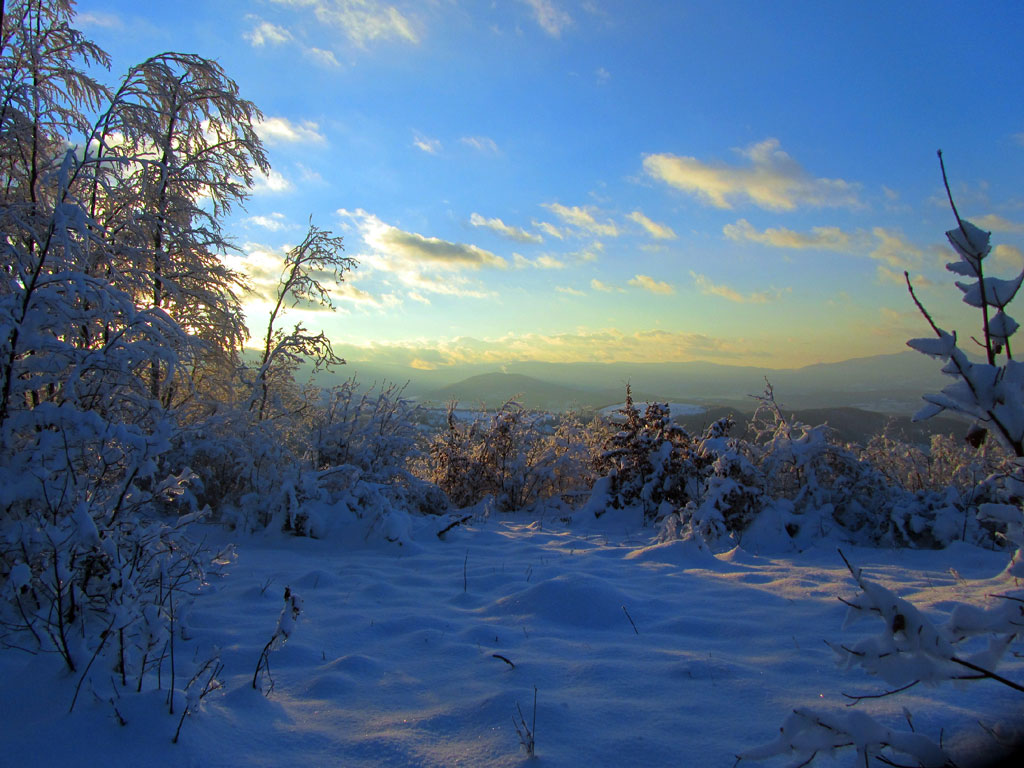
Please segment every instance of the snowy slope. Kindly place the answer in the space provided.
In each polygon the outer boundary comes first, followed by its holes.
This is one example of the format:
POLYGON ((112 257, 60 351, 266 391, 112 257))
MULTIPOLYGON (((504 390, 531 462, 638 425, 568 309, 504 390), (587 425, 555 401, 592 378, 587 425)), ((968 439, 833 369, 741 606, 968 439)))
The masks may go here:
MULTIPOLYGON (((167 716, 161 693, 125 694, 116 705, 129 725, 118 726, 109 703, 83 699, 72 716, 66 714, 75 681, 55 672, 58 663, 8 650, 0 652, 0 761, 3 765, 210 766, 512 766, 528 764, 511 721, 517 701, 530 721, 534 685, 539 690, 536 722, 537 766, 732 766, 737 752, 771 740, 794 706, 845 707, 841 692, 880 692, 879 682, 837 667, 823 640, 848 640, 856 635, 840 631, 846 609, 835 597, 855 592, 841 559, 829 544, 800 554, 751 553, 740 549, 714 557, 682 541, 650 547, 631 522, 601 520, 603 528, 571 529, 554 520, 530 523, 490 519, 455 528, 441 541, 433 534, 439 522, 419 518, 413 544, 345 546, 336 541, 263 537, 241 540, 236 564, 193 608, 188 653, 215 645, 221 647, 224 689, 208 696, 200 713, 185 722, 179 745, 170 744, 178 719, 167 716), (251 688, 254 666, 278 619, 285 585, 302 595, 305 608, 292 638, 269 658, 274 690, 267 697, 251 688)), ((847 549, 846 554, 875 578, 940 616, 951 600, 998 592, 1007 555, 956 545, 943 552, 847 549)), ((922 688, 858 706, 903 726, 902 706, 914 713, 914 727, 944 742, 955 757, 966 758, 993 744, 978 722, 1006 729, 1020 714, 1020 694, 983 680, 965 687, 922 688)), ((1024 678, 1024 663, 1015 659, 1000 669, 1011 678, 1024 678)), ((211 541, 228 535, 210 527, 211 541)))

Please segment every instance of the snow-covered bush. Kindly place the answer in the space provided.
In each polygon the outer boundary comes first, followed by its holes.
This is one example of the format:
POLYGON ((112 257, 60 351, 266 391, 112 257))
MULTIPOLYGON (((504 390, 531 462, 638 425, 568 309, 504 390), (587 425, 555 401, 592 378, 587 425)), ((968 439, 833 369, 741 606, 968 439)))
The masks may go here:
MULTIPOLYGON (((625 406, 617 412, 622 415, 622 422, 608 440, 596 463, 600 480, 595 485, 588 506, 598 517, 609 509, 642 508, 644 522, 651 522, 682 508, 699 494, 699 475, 695 460, 695 447, 689 433, 672 420, 668 406, 661 403, 649 403, 642 412, 633 403, 631 388, 627 385, 625 406)), ((703 465, 710 463, 710 459, 704 457, 698 462, 703 465)))
MULTIPOLYGON (((924 419, 946 410, 970 416, 976 420, 967 438, 977 447, 989 432, 1016 457, 1006 473, 987 477, 982 483, 982 493, 1002 500, 977 504, 977 521, 996 526, 1014 552, 1004 576, 1013 580, 985 606, 955 601, 944 623, 932 620, 910 602, 868 579, 843 557, 861 593, 846 602, 850 607, 847 623, 866 616, 881 620, 881 632, 856 643, 836 647, 837 653, 850 667, 859 667, 882 680, 891 689, 883 695, 893 695, 916 685, 968 680, 994 681, 1024 694, 1024 684, 1003 677, 994 670, 1019 638, 1024 621, 1024 591, 1018 582, 1024 574, 1024 520, 1021 508, 1024 485, 1024 366, 1012 359, 1010 340, 1018 324, 1004 312, 1024 280, 1024 271, 1011 281, 984 276, 984 259, 990 253, 989 233, 960 218, 950 193, 948 197, 958 226, 945 234, 959 257, 946 268, 968 280, 956 283, 966 303, 981 310, 985 363, 973 363, 959 347, 956 334, 941 329, 918 300, 906 274, 910 296, 935 333, 935 339, 912 339, 910 347, 945 361, 944 372, 955 380, 939 394, 924 395, 927 404, 915 417, 924 419)), ((937 743, 919 734, 892 730, 865 713, 852 716, 799 708, 786 720, 780 737, 770 744, 746 752, 739 757, 757 759, 784 754, 797 755, 806 765, 820 752, 853 745, 866 766, 870 756, 892 765, 892 751, 908 755, 923 766, 944 766, 950 761, 937 743)), ((920 528, 940 537, 948 515, 937 515, 930 525, 910 523, 910 529, 920 528)), ((947 497, 958 497, 957 488, 948 488, 947 497)), ((943 164, 943 181, 950 192, 943 164)), ((963 531, 967 530, 968 518, 964 516, 963 531)))
POLYGON ((570 413, 553 424, 551 414, 527 410, 514 401, 508 401, 486 419, 475 419, 466 423, 456 418, 455 403, 449 405, 445 428, 429 441, 424 475, 441 489, 455 507, 469 507, 489 496, 494 498, 498 508, 507 511, 523 509, 540 501, 573 497, 588 486, 590 454, 586 432, 575 416, 570 413))

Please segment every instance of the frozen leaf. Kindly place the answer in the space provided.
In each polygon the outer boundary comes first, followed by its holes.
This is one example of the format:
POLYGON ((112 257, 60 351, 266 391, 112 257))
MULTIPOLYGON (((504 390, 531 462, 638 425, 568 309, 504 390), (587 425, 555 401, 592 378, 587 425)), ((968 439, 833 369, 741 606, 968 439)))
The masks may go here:
POLYGON ((1005 345, 1008 339, 1018 330, 1019 326, 1015 320, 1000 310, 995 316, 990 319, 989 328, 990 335, 993 341, 1001 345, 1005 345))
POLYGON ((916 350, 930 356, 945 359, 949 357, 957 341, 954 336, 943 331, 941 336, 934 338, 922 338, 912 339, 907 342, 907 345, 916 350))
POLYGON ((967 220, 961 220, 961 226, 946 232, 946 236, 956 251, 963 257, 967 259, 972 263, 976 263, 985 257, 991 249, 989 241, 991 233, 980 229, 967 220))
POLYGON ((1012 301, 1024 280, 1024 271, 1015 278, 1010 280, 991 277, 972 283, 956 282, 957 287, 964 293, 963 301, 971 306, 980 308, 984 305, 993 306, 1002 309, 1012 301))

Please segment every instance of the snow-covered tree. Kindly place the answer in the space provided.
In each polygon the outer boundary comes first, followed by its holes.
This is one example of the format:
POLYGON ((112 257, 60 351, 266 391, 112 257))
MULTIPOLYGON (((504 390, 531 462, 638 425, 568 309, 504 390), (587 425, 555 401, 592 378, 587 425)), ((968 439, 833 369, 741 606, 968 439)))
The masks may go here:
POLYGON ((302 241, 288 252, 284 260, 273 307, 269 315, 260 362, 256 374, 250 408, 261 421, 270 417, 275 385, 291 383, 296 368, 306 359, 311 359, 316 367, 344 364, 344 360, 334 353, 330 340, 322 332, 314 334, 299 323, 287 332, 278 326, 279 318, 288 306, 311 305, 334 310, 334 305, 324 279, 341 283, 345 272, 357 266, 354 259, 343 255, 342 238, 311 223, 302 241))
MULTIPOLYGON (((179 356, 191 347, 197 331, 173 313, 175 302, 139 290, 127 266, 168 264, 154 239, 132 242, 133 258, 126 261, 123 237, 130 223, 149 220, 188 228, 188 212, 172 215, 150 191, 163 172, 172 175, 170 157, 148 182, 123 180, 128 174, 160 164, 141 137, 136 152, 105 153, 96 138, 105 134, 107 90, 84 73, 89 66, 106 64, 106 55, 72 28, 72 5, 64 0, 18 0, 0 5, 0 254, 0 583, 0 643, 36 652, 57 653, 82 686, 90 678, 143 688, 153 674, 175 687, 175 642, 186 608, 213 559, 184 535, 188 524, 202 514, 192 493, 195 474, 185 465, 170 466, 163 461, 178 427, 164 390, 152 383, 187 378, 179 356), (102 115, 99 124, 88 126, 86 113, 102 115), (130 196, 119 184, 142 185, 130 196)), ((167 105, 157 95, 119 123, 123 146, 147 133, 145 122, 167 105)), ((197 135, 179 133, 174 122, 165 124, 167 146, 194 145, 197 135)))

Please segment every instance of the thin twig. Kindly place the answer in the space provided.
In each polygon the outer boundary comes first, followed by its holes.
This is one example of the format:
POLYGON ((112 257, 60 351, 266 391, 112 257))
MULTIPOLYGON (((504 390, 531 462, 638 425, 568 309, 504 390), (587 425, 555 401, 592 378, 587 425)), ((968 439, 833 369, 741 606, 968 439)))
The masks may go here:
POLYGON ((633 628, 636 635, 639 635, 639 632, 637 628, 635 623, 629 613, 625 605, 623 605, 622 609, 633 628))
POLYGON ((886 691, 882 693, 865 695, 854 695, 843 693, 841 694, 852 701, 846 705, 851 707, 863 700, 884 698, 907 690, 918 684, 920 680, 916 680, 906 685, 896 689, 886 691))

